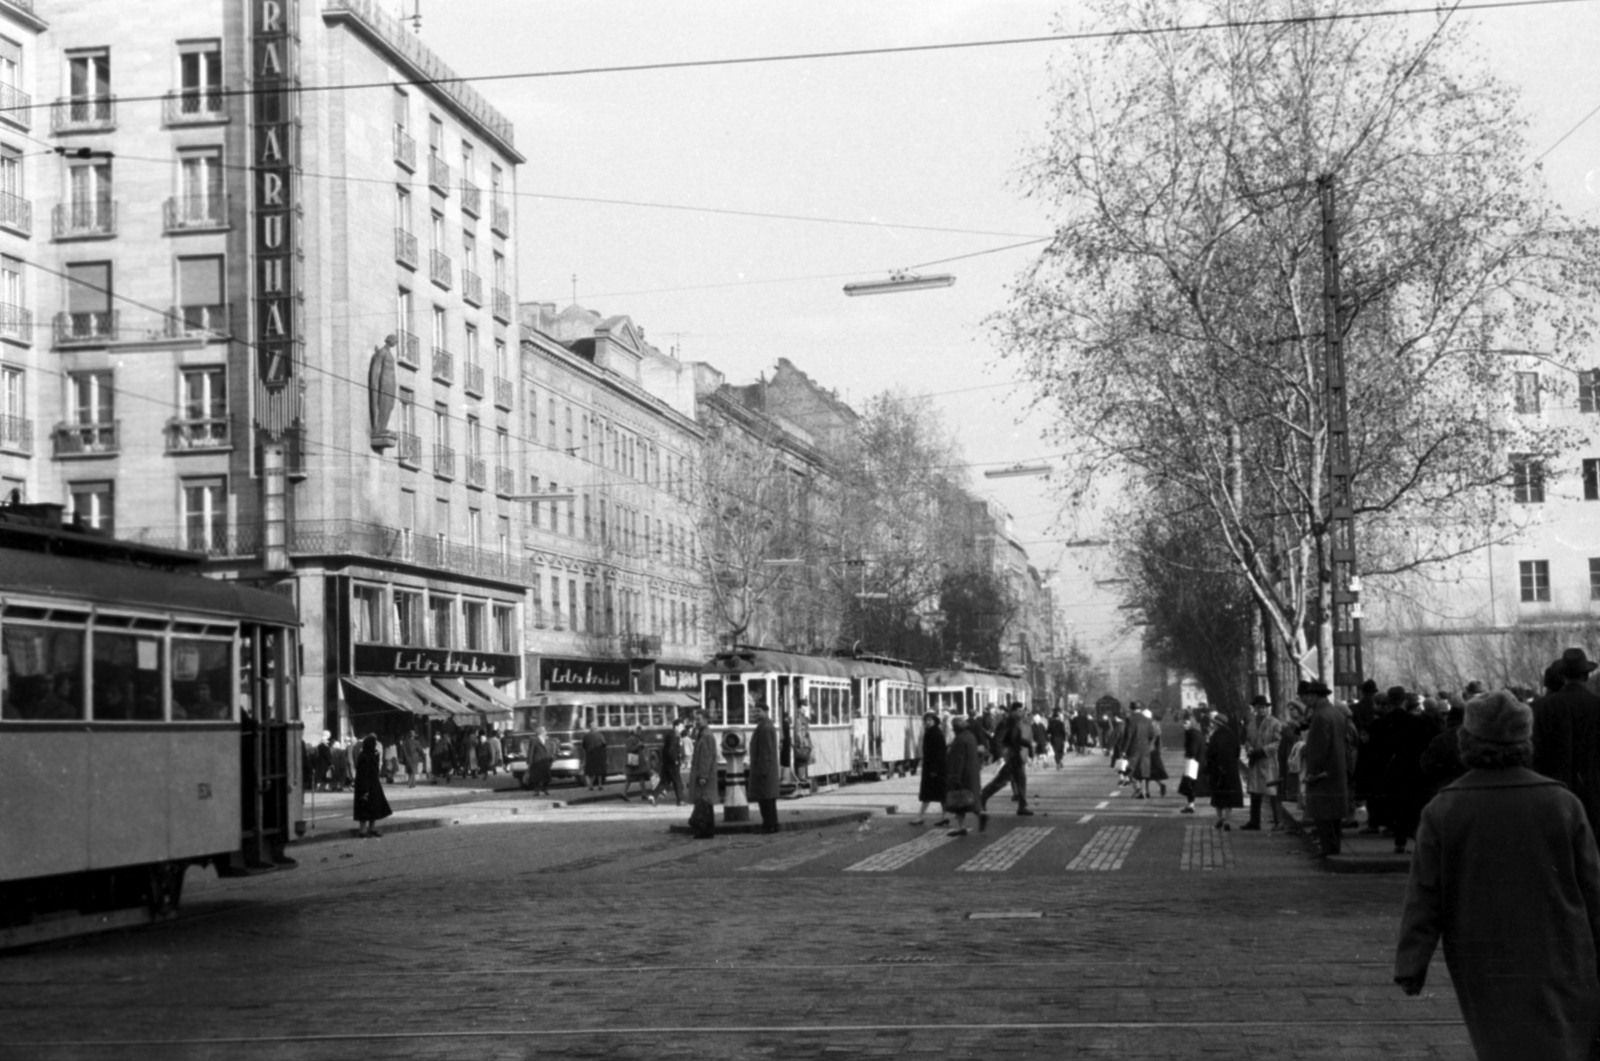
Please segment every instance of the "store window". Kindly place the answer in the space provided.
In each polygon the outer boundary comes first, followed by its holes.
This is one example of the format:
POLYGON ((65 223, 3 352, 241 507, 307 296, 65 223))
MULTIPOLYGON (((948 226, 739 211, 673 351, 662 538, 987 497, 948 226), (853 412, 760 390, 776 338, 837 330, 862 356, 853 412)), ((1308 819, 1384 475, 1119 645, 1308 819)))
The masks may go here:
POLYGON ((410 647, 423 647, 426 643, 421 592, 396 589, 393 592, 393 606, 395 638, 400 645, 410 647))
POLYGON ((430 642, 432 647, 443 649, 454 649, 454 600, 450 596, 430 594, 428 603, 429 609, 430 642))
POLYGON ((469 650, 482 651, 488 650, 487 606, 483 601, 469 601, 462 602, 462 610, 464 641, 464 647, 469 650))
POLYGON ((384 588, 377 585, 358 583, 352 587, 352 625, 355 642, 381 644, 386 643, 384 624, 384 588))

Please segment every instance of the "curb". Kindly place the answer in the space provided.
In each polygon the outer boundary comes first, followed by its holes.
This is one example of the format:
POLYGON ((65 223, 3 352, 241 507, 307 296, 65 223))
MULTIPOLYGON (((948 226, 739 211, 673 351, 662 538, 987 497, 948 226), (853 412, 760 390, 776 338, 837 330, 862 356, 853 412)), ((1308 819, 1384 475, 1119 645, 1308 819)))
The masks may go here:
MULTIPOLYGON (((826 817, 810 818, 779 823, 778 832, 812 830, 835 825, 869 821, 874 815, 870 812, 860 811, 833 815, 826 817)), ((717 823, 714 835, 761 834, 761 824, 758 820, 732 823, 717 823)), ((668 826, 668 833, 682 835, 693 835, 692 831, 685 823, 668 826)))
MULTIPOLYGON (((315 830, 297 839, 288 847, 289 852, 306 845, 339 840, 351 840, 360 838, 358 828, 352 827, 347 829, 329 830, 315 830)), ((433 818, 420 818, 395 821, 387 821, 380 826, 379 832, 384 834, 406 832, 443 827, 446 823, 445 819, 433 818)))

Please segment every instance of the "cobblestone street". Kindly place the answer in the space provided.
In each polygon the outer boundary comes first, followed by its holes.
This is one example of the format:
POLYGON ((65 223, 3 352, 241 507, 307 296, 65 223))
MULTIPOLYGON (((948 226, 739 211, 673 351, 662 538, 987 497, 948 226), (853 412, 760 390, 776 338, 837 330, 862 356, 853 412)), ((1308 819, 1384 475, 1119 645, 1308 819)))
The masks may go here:
POLYGON ((988 831, 951 839, 942 828, 907 826, 916 778, 861 785, 781 805, 786 817, 869 808, 871 820, 767 836, 725 833, 706 843, 667 832, 686 812, 607 801, 555 809, 515 792, 401 812, 443 827, 391 832, 379 841, 336 839, 299 846, 299 869, 240 880, 194 875, 177 922, 4 958, 4 1058, 692 1058, 918 1056, 1110 1057, 1463 1058, 1471 1056, 1441 962, 1421 998, 1407 1000, 1390 981, 1391 947, 1405 875, 1327 874, 1282 834, 1216 833, 1205 818, 1179 817, 1177 798, 1132 801, 1116 789, 1104 759, 1094 755, 1030 777, 1035 817, 1022 824, 997 795, 988 831))

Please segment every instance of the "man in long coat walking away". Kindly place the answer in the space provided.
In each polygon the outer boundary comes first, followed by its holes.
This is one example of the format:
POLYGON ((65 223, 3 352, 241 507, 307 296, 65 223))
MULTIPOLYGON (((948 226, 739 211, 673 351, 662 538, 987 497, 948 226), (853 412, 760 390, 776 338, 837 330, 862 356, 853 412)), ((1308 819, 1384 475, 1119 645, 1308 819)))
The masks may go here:
POLYGON ((751 739, 749 774, 747 788, 749 799, 757 803, 760 811, 763 833, 775 833, 779 831, 777 803, 780 792, 780 771, 776 730, 765 703, 758 699, 753 706, 756 723, 751 739))
POLYGON ((1597 664, 1588 660, 1583 648, 1568 648, 1552 667, 1564 678, 1563 687, 1533 701, 1533 771, 1562 782, 1583 803, 1592 827, 1600 828, 1600 698, 1586 685, 1597 664))
POLYGON ((1351 811, 1349 775, 1356 739, 1354 723, 1348 713, 1335 706, 1329 698, 1331 691, 1319 678, 1299 683, 1298 695, 1309 711, 1309 725, 1302 754, 1302 803, 1306 815, 1314 824, 1321 854, 1325 856, 1339 854, 1342 848, 1341 824, 1351 811))
POLYGON ((1145 799, 1142 782, 1150 777, 1150 752, 1155 733, 1155 727, 1152 717, 1144 711, 1136 701, 1129 704, 1130 712, 1124 739, 1125 755, 1128 762, 1128 774, 1134 782, 1134 799, 1145 799))

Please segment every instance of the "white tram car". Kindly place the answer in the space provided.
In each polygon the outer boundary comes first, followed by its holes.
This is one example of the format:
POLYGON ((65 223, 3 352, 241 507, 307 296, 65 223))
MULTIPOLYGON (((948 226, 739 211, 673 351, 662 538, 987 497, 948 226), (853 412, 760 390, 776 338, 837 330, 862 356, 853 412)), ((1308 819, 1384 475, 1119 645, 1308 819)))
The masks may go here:
POLYGON ((926 678, 928 696, 931 707, 945 716, 979 717, 991 708, 1001 708, 1014 701, 1031 707, 1030 687, 1024 678, 976 667, 930 671, 926 678))

